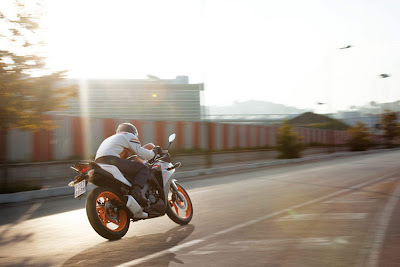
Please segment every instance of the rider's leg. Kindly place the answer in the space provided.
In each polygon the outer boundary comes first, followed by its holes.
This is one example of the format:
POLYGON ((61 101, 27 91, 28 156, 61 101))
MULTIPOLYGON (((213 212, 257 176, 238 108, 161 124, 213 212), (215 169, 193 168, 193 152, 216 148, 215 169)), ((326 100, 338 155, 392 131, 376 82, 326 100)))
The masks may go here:
POLYGON ((117 166, 123 174, 125 174, 128 180, 132 185, 131 195, 137 200, 139 204, 143 206, 147 206, 148 200, 142 195, 142 190, 147 180, 150 175, 150 169, 145 165, 139 162, 121 159, 117 166))
POLYGON ((102 163, 106 164, 115 165, 126 177, 128 181, 132 184, 132 188, 130 193, 136 200, 141 206, 147 206, 148 201, 143 195, 141 190, 144 186, 147 180, 150 175, 150 169, 145 165, 137 161, 133 161, 124 159, 121 159, 117 157, 111 156, 106 156, 96 160, 97 163, 102 163))

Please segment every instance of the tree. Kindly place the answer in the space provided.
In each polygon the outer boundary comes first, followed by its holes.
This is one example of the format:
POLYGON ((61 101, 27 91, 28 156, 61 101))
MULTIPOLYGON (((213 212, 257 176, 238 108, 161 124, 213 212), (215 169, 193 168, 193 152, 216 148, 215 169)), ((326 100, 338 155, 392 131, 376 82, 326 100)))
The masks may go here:
POLYGON ((397 122, 398 117, 396 112, 386 112, 382 115, 381 124, 381 128, 384 132, 383 135, 384 137, 387 141, 387 146, 390 147, 393 145, 392 141, 400 137, 400 126, 397 122))
POLYGON ((326 115, 317 114, 310 112, 306 112, 288 121, 289 124, 293 126, 311 127, 316 128, 322 129, 337 130, 347 130, 349 126, 343 122, 339 120, 330 117, 326 115))
POLYGON ((369 131, 365 124, 361 122, 357 122, 355 126, 350 127, 347 131, 350 137, 348 141, 349 146, 352 151, 363 151, 368 150, 371 144, 370 135, 369 136, 369 131))
POLYGON ((14 3, 15 7, 15 14, 6 14, 0 11, 0 24, 4 26, 3 30, 0 34, 0 40, 7 44, 6 49, 0 50, 0 124, 2 151, 3 158, 1 159, 3 167, 3 183, 7 184, 7 136, 9 131, 14 128, 18 128, 26 130, 35 131, 41 129, 54 127, 51 121, 44 118, 44 114, 48 112, 65 108, 64 104, 65 100, 76 95, 76 86, 60 86, 64 72, 52 72, 46 68, 44 58, 34 54, 35 50, 41 46, 41 42, 36 37, 35 33, 39 26, 37 17, 40 15, 27 11, 24 2, 16 0, 14 3))
POLYGON ((277 140, 277 149, 280 153, 279 158, 297 158, 301 157, 301 153, 304 149, 304 145, 301 140, 301 137, 297 135, 297 133, 293 131, 293 128, 287 123, 289 122, 284 122, 282 126, 278 129, 277 140))

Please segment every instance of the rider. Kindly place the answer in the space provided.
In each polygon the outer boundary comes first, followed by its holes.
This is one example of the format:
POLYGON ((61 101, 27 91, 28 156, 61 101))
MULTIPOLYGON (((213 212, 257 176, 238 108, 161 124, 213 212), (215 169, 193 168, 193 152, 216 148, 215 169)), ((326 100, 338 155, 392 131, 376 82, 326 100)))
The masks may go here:
POLYGON ((95 162, 100 163, 114 165, 124 174, 132 185, 131 194, 138 202, 142 206, 147 206, 147 200, 143 195, 141 190, 144 186, 150 174, 150 169, 145 165, 138 161, 125 159, 132 153, 143 159, 148 160, 153 158, 157 155, 162 153, 162 147, 156 146, 151 150, 142 147, 138 138, 138 132, 135 126, 130 123, 123 123, 118 126, 115 134, 109 137, 103 141, 97 151, 96 155, 95 162))

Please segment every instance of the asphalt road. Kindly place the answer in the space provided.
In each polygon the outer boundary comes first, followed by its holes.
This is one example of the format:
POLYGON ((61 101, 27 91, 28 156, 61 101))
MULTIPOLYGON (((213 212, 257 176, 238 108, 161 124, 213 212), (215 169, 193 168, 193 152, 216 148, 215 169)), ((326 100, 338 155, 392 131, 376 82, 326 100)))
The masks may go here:
POLYGON ((396 227, 400 221, 398 198, 400 194, 400 151, 381 153, 328 160, 212 176, 205 176, 200 179, 181 182, 188 191, 193 203, 194 215, 192 222, 186 226, 178 226, 166 216, 159 218, 132 223, 126 237, 117 241, 108 241, 97 235, 88 222, 84 208, 85 200, 77 200, 71 197, 61 197, 28 203, 0 206, 0 266, 203 266, 400 266, 399 248, 400 234, 396 227))

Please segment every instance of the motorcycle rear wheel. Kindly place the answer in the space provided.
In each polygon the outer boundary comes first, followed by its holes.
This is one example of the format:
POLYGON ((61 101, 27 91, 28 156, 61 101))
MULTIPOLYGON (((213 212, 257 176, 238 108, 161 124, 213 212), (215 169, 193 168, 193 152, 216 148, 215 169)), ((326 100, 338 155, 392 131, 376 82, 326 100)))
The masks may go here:
POLYGON ((169 218, 176 223, 181 225, 185 225, 189 223, 191 220, 193 216, 193 208, 191 200, 185 189, 178 183, 176 183, 178 189, 178 193, 182 198, 183 196, 183 201, 176 197, 173 200, 173 194, 171 188, 168 197, 168 203, 166 212, 169 218))
POLYGON ((130 222, 126 208, 123 205, 122 196, 117 192, 114 189, 101 187, 97 187, 89 193, 86 202, 86 210, 89 221, 94 230, 101 236, 110 240, 116 240, 122 238, 127 232, 129 228, 130 222))

